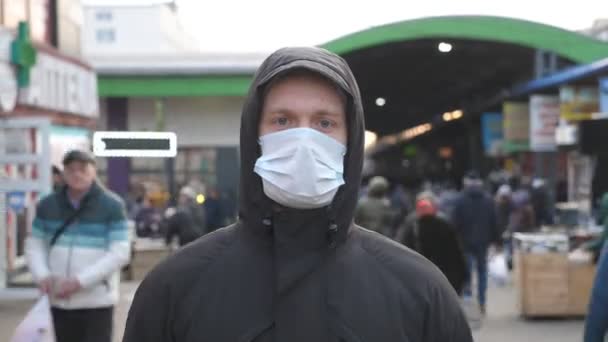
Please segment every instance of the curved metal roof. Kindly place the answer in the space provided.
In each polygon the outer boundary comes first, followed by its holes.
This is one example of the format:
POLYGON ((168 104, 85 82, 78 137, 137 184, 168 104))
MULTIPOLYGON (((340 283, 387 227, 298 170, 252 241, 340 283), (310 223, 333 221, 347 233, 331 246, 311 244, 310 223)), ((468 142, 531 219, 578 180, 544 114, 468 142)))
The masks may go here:
POLYGON ((375 27, 347 35, 324 44, 322 47, 341 55, 387 43, 430 38, 448 38, 469 39, 516 44, 531 48, 552 51, 558 55, 579 63, 588 63, 608 56, 608 44, 599 40, 574 32, 548 25, 518 19, 489 16, 446 16, 444 17, 433 17, 403 21, 375 27))

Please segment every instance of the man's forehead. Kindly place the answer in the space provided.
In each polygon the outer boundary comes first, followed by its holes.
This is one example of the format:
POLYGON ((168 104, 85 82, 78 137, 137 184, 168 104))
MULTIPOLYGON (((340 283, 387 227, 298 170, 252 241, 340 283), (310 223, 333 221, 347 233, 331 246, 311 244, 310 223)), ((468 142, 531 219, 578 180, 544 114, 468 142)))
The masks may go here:
POLYGON ((269 80, 267 84, 264 86, 263 97, 265 99, 270 91, 277 86, 285 83, 286 82, 299 82, 297 81, 307 82, 312 81, 322 83, 335 90, 336 94, 341 98, 343 102, 346 106, 347 100, 346 92, 334 81, 318 72, 306 69, 296 69, 282 73, 269 80))

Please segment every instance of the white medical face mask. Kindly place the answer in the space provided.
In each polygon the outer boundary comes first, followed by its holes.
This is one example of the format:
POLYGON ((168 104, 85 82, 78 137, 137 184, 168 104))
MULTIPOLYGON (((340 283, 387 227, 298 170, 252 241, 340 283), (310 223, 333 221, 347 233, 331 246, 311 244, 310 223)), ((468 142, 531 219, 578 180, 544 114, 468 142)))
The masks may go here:
POLYGON ((343 159, 346 152, 346 147, 336 140, 316 130, 308 128, 294 128, 264 135, 259 140, 263 155, 257 159, 254 170, 262 179, 264 192, 267 196, 276 202, 287 207, 299 209, 310 209, 323 207, 331 203, 340 186, 344 184, 343 173, 343 159))

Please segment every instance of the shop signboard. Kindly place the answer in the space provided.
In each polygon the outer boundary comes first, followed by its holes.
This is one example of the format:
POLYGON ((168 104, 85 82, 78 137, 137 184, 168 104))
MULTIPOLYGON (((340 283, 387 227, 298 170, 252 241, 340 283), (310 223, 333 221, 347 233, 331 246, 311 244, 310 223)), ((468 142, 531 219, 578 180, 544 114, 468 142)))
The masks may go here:
POLYGON ((503 105, 503 121, 504 139, 503 150, 509 153, 527 151, 529 150, 530 127, 529 110, 529 104, 525 102, 505 102, 503 105))
POLYGON ((594 113, 599 112, 599 104, 598 100, 599 94, 598 87, 594 86, 574 86, 570 85, 561 87, 559 92, 560 102, 560 117, 568 121, 576 121, 592 119, 594 113))
POLYGON ((484 113, 482 116, 482 134, 484 150, 485 154, 489 156, 498 156, 502 153, 503 137, 503 113, 484 113))
POLYGON ((559 123, 560 109, 560 100, 558 96, 544 95, 532 95, 530 98, 530 150, 536 152, 551 152, 556 151, 556 129, 559 123))
POLYGON ((41 51, 38 51, 35 64, 30 69, 30 83, 19 92, 18 104, 74 114, 92 118, 97 118, 99 114, 97 88, 97 79, 94 70, 86 67, 76 62, 41 51))
POLYGON ((0 113, 13 111, 16 105, 18 91, 17 78, 14 66, 11 65, 10 60, 10 47, 13 39, 13 35, 10 31, 0 28, 0 113))

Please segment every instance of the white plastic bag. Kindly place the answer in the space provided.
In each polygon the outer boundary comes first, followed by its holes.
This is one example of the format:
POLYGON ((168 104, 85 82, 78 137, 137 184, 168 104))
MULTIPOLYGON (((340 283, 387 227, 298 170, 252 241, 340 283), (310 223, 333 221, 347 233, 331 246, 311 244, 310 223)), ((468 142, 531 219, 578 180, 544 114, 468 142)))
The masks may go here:
POLYGON ((43 296, 38 301, 30 310, 25 317, 17 327, 13 336, 10 342, 55 342, 55 337, 50 308, 49 301, 47 296, 43 296))
POLYGON ((488 264, 488 274, 489 278, 493 280, 498 286, 504 286, 507 284, 509 273, 508 275, 508 270, 504 253, 500 253, 491 257, 488 264))

